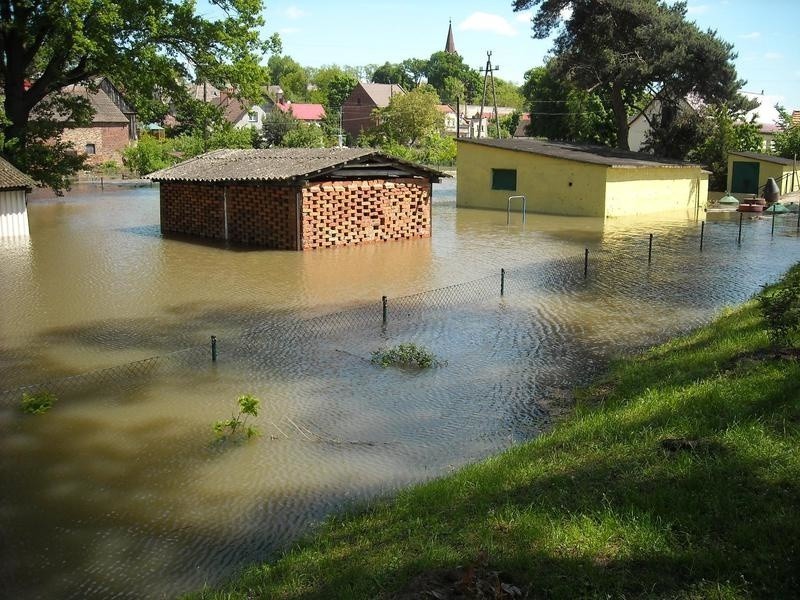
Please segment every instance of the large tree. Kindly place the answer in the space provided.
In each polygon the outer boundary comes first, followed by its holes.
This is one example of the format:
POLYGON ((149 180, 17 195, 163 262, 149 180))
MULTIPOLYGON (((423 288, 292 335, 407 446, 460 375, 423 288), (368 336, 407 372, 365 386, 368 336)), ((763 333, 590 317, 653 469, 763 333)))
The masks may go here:
POLYGON ((533 36, 538 39, 545 39, 557 30, 553 51, 553 66, 558 75, 585 90, 600 91, 608 100, 613 111, 618 147, 628 150, 628 120, 631 110, 643 93, 654 89, 666 102, 673 103, 691 93, 710 103, 738 101, 737 91, 743 83, 737 77, 733 62, 735 56, 732 45, 718 38, 715 31, 701 31, 694 22, 686 21, 686 2, 670 4, 656 0, 513 0, 513 8, 517 11, 534 9, 533 36))
POLYGON ((387 107, 375 109, 380 123, 378 130, 378 137, 388 141, 410 146, 414 146, 427 135, 439 132, 443 126, 444 115, 436 108, 440 100, 435 90, 429 85, 422 84, 405 94, 397 94, 392 97, 387 107))
POLYGON ((180 81, 197 78, 219 85, 234 85, 242 96, 256 98, 266 80, 266 72, 260 64, 262 54, 280 45, 277 36, 264 41, 259 35, 263 7, 261 0, 216 0, 207 14, 200 14, 194 0, 39 0, 0 0, 0 77, 6 121, 2 126, 3 154, 38 180, 59 190, 66 185, 74 162, 61 143, 59 135, 66 123, 86 123, 85 105, 70 104, 62 90, 74 84, 91 84, 95 76, 106 75, 135 100, 141 100, 146 114, 158 112, 153 99, 162 98, 161 106, 187 92, 180 81))
MULTIPOLYGON (((453 78, 462 82, 464 86, 466 97, 461 99, 464 102, 470 102, 478 97, 482 87, 482 81, 477 71, 464 63, 460 55, 442 51, 432 54, 428 62, 425 74, 428 82, 440 96, 447 96, 448 89, 453 87, 447 83, 449 78, 453 78)), ((455 99, 448 98, 451 103, 455 99)))

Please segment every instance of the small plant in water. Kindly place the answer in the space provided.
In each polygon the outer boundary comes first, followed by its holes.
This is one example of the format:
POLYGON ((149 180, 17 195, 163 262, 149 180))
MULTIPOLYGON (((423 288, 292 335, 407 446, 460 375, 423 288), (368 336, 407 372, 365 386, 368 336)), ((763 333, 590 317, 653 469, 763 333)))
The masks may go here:
POLYGON ((218 439, 231 439, 243 437, 249 439, 259 434, 258 430, 255 427, 247 425, 248 417, 257 417, 260 405, 260 401, 252 395, 242 395, 237 398, 236 406, 239 410, 228 419, 217 421, 213 427, 218 439))
POLYGON ((431 351, 424 347, 413 343, 404 343, 388 349, 383 349, 373 352, 371 360, 372 363, 385 368, 390 366, 425 369, 443 364, 431 351))
POLYGON ((51 408, 56 400, 56 395, 46 391, 42 391, 33 394, 23 393, 21 401, 21 408, 23 412, 36 415, 45 413, 51 408))

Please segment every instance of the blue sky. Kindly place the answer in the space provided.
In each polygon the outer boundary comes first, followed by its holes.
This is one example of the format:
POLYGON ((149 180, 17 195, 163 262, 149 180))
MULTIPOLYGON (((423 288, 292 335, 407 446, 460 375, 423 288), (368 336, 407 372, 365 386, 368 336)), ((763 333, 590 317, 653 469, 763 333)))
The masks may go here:
MULTIPOLYGON (((521 84, 525 70, 542 64, 552 42, 531 39, 530 14, 513 13, 510 0, 454 1, 417 0, 364 2, 313 0, 267 0, 265 33, 278 32, 282 37, 284 52, 305 66, 319 67, 326 64, 357 65, 400 61, 409 57, 426 58, 444 47, 449 19, 452 19, 456 48, 467 63, 476 68, 485 65, 487 51, 491 49, 493 63, 500 66, 499 76, 521 84)), ((772 107, 777 101, 790 110, 800 108, 800 44, 797 37, 800 24, 800 0, 692 0, 688 5, 689 17, 704 29, 716 29, 722 38, 734 44, 738 55, 736 65, 740 78, 747 80, 745 91, 763 94, 761 120, 768 123, 775 116, 772 107)))

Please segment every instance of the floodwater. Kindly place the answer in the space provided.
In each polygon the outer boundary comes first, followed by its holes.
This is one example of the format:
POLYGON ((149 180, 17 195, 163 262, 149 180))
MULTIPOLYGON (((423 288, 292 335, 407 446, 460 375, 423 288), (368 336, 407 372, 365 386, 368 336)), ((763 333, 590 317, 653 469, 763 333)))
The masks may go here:
POLYGON ((105 192, 79 190, 63 199, 30 203, 31 240, 0 242, 0 589, 13 598, 161 598, 219 583, 244 565, 270 557, 331 511, 446 472, 536 435, 565 407, 572 387, 585 383, 615 356, 648 345, 707 321, 725 305, 738 303, 781 274, 800 257, 795 215, 777 216, 774 236, 770 219, 745 220, 738 244, 738 214, 709 216, 700 252, 700 223, 683 215, 635 220, 565 218, 514 214, 508 226, 505 213, 455 209, 455 181, 435 186, 433 239, 301 253, 234 248, 159 235, 157 187, 106 187, 105 192), (238 394, 259 396, 263 410, 254 422, 263 435, 244 444, 215 444, 211 424, 229 416, 238 394), (379 369, 368 361, 373 350, 403 342, 415 342, 430 347, 446 364, 425 372, 379 369), (59 398, 51 411, 41 416, 23 415, 17 407, 25 385, 30 391, 49 390, 59 398), (217 335, 219 359, 211 363, 209 336, 217 335), (387 296, 387 323, 382 322, 381 296, 387 296), (588 269, 584 278, 584 248, 589 248, 588 269), (651 262, 648 258, 649 233, 654 233, 651 262), (506 270, 502 298, 500 268, 506 270))

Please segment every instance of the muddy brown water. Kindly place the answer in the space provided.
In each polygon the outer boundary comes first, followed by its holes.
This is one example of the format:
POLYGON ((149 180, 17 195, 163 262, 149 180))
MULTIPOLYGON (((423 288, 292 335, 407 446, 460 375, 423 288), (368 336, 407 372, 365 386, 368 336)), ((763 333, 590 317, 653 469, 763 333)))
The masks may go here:
POLYGON ((13 390, 0 397, 0 590, 14 598, 161 598, 219 583, 241 567, 274 554, 332 511, 449 471, 536 435, 547 427, 573 387, 587 382, 609 359, 708 321, 722 306, 741 302, 800 258, 795 215, 778 216, 773 237, 770 219, 744 220, 742 243, 737 245, 738 214, 714 215, 706 225, 703 253, 699 252, 699 224, 685 215, 640 219, 603 220, 529 215, 524 227, 516 214, 507 226, 505 213, 454 208, 455 182, 436 185, 432 239, 301 253, 235 248, 159 235, 157 188, 125 186, 77 189, 64 199, 31 201, 29 241, 0 241, 0 391, 13 390), (228 416, 236 396, 249 392, 261 398, 260 437, 242 445, 214 446, 211 423, 228 416), (401 341, 428 345, 447 365, 421 373, 376 368, 368 362, 372 351, 401 341), (52 390, 59 398, 51 412, 34 418, 17 410, 22 385, 52 390), (156 356, 162 358, 85 377, 70 377, 156 356), (219 361, 211 363, 208 339, 218 335, 219 361), (380 297, 388 296, 388 320, 383 327, 380 297), (654 233, 652 263, 648 263, 648 233, 654 233), (505 294, 500 297, 500 268, 506 269, 505 294), (589 270, 584 280, 584 251, 590 249, 589 270))

